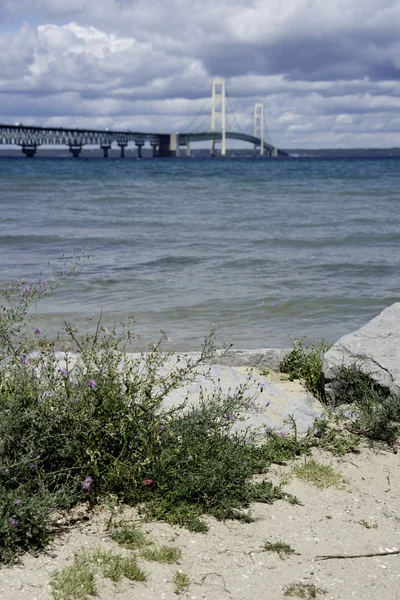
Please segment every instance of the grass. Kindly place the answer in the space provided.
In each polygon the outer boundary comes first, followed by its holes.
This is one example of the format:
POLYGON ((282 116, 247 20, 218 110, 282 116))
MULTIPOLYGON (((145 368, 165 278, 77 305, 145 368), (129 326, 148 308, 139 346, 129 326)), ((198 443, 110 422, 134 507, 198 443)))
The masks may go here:
POLYGON ((51 585, 52 595, 55 600, 85 600, 91 597, 97 596, 98 592, 95 580, 95 570, 87 554, 83 553, 76 557, 72 565, 64 569, 53 574, 50 584, 51 585))
POLYGON ((315 486, 320 489, 324 489, 333 486, 338 488, 342 488, 346 481, 341 474, 335 471, 331 466, 320 463, 311 458, 312 459, 304 460, 302 463, 294 465, 293 470, 294 474, 300 479, 315 486))
POLYGON ((138 581, 142 582, 146 580, 146 575, 142 569, 138 566, 136 557, 135 555, 125 556, 102 549, 96 549, 92 555, 92 559, 100 568, 104 577, 109 579, 114 582, 119 582, 124 577, 132 581, 138 581))
POLYGON ((263 547, 265 551, 274 552, 278 553, 280 558, 284 558, 290 555, 297 554, 296 551, 287 544, 281 541, 273 542, 265 541, 263 547))
POLYGON ((355 411, 355 415, 348 426, 349 430, 357 435, 361 435, 375 441, 381 441, 393 446, 399 438, 400 432, 400 394, 393 395, 373 381, 367 373, 363 372, 358 364, 355 363, 349 366, 343 366, 339 371, 335 385, 335 396, 341 404, 351 404, 355 411))
POLYGON ((173 579, 173 583, 175 587, 174 592, 177 596, 184 592, 188 590, 190 584, 190 580, 187 574, 181 571, 177 571, 174 575, 173 579))
POLYGON ((306 600, 311 600, 316 599, 319 595, 323 595, 327 593, 323 588, 318 588, 313 584, 295 583, 297 584, 290 584, 284 588, 284 596, 289 597, 294 597, 306 600))
POLYGON ((96 574, 100 571, 104 578, 108 578, 115 583, 120 582, 124 577, 132 581, 144 582, 146 578, 144 571, 140 568, 134 555, 129 556, 125 556, 102 549, 96 549, 92 552, 83 551, 76 556, 72 565, 64 569, 53 574, 50 584, 54 600, 85 600, 98 595, 98 589, 96 585, 95 578, 96 574))
POLYGON ((309 348, 303 346, 304 337, 299 339, 292 337, 293 348, 284 358, 280 365, 280 371, 288 374, 290 380, 299 379, 303 381, 306 389, 317 397, 322 397, 323 393, 322 362, 322 357, 330 347, 323 341, 317 346, 314 341, 309 348))
POLYGON ((362 526, 367 529, 374 529, 378 528, 378 523, 376 522, 371 523, 364 519, 361 520, 357 522, 362 526))
POLYGON ((121 523, 117 525, 112 524, 109 528, 109 534, 111 539, 120 545, 128 549, 133 550, 142 548, 152 543, 147 538, 145 534, 139 530, 135 525, 125 525, 121 523))
POLYGON ((146 548, 142 550, 141 555, 145 560, 163 563, 169 564, 173 564, 177 562, 181 556, 181 552, 179 548, 174 547, 170 546, 159 546, 157 547, 152 547, 146 548))

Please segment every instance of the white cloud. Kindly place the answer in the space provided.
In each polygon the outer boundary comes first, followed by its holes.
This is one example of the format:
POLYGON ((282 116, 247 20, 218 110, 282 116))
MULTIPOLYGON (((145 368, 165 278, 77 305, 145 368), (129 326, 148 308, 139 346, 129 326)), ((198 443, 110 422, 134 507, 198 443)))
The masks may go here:
POLYGON ((197 0, 36 0, 34 13, 31 0, 3 0, 4 8, 22 25, 7 29, 7 19, 0 30, 0 121, 20 121, 24 115, 33 122, 67 126, 71 118, 75 125, 99 127, 113 126, 155 130, 174 130, 183 126, 203 107, 202 120, 209 122, 205 97, 210 94, 211 77, 218 74, 226 77, 230 98, 242 126, 250 120, 253 102, 264 102, 269 130, 274 142, 283 147, 307 145, 382 145, 382 141, 392 146, 400 143, 398 120, 400 89, 400 43, 398 39, 400 3, 395 0, 197 0))

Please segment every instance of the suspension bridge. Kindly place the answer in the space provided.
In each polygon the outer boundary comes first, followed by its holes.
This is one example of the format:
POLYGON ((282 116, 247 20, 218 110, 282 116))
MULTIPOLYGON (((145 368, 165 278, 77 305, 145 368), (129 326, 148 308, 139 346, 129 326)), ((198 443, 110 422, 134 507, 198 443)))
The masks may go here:
MULTIPOLYGON (((0 145, 20 146, 26 157, 33 157, 40 146, 67 146, 73 157, 78 158, 84 146, 90 145, 100 147, 106 159, 113 144, 119 146, 121 158, 125 157, 125 150, 131 142, 137 147, 137 156, 141 159, 143 146, 149 144, 153 150, 153 157, 178 157, 182 151, 190 157, 192 143, 211 141, 210 150, 211 157, 216 155, 216 145, 220 143, 220 156, 226 156, 226 140, 232 139, 249 143, 259 155, 269 157, 288 156, 288 154, 272 145, 266 138, 264 114, 264 107, 262 103, 256 103, 252 117, 252 131, 242 130, 237 121, 228 94, 227 96, 224 78, 214 78, 212 82, 211 111, 211 129, 204 128, 204 122, 190 127, 191 131, 184 131, 180 133, 159 133, 105 130, 100 130, 73 128, 25 126, 20 123, 12 125, 0 124, 0 145), (233 116, 236 128, 233 128, 229 121, 229 115, 233 116), (230 106, 230 111, 226 111, 227 99, 230 106)), ((202 108, 191 125, 201 116, 202 108)))

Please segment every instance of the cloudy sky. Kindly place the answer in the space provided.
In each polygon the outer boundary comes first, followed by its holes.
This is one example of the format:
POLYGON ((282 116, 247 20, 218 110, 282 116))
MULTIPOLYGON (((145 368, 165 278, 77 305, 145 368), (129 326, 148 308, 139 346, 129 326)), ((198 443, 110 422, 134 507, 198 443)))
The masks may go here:
MULTIPOLYGON (((229 97, 228 108, 233 108, 239 126, 245 131, 250 126, 254 102, 263 102, 270 140, 280 148, 351 147, 383 147, 400 146, 400 0, 0 0, 0 123, 16 122, 92 128, 103 127, 150 131, 180 131, 210 127, 211 81, 214 76, 225 77, 229 97)), ((234 117, 227 116, 232 128, 237 129, 234 117)))

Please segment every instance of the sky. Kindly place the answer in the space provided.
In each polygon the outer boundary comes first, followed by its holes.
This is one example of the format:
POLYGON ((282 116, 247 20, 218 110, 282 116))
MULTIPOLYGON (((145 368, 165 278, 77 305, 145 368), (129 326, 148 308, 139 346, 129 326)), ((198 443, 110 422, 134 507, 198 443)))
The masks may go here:
POLYGON ((0 0, 0 123, 20 123, 50 126, 96 128, 159 132, 209 130, 211 125, 211 83, 213 77, 225 77, 227 91, 228 129, 251 131, 254 103, 264 103, 267 138, 279 148, 400 147, 400 0, 0 0))

